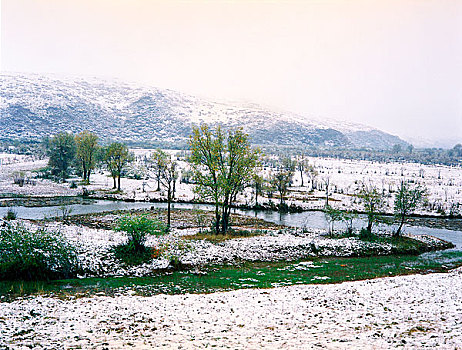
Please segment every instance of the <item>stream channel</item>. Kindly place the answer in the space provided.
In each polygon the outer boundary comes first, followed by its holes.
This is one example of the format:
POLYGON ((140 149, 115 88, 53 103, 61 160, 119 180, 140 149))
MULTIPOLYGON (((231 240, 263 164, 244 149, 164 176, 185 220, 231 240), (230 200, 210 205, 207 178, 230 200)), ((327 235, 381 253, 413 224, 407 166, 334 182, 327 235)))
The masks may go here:
MULTIPOLYGON (((85 294, 104 293, 109 295, 130 290, 140 295, 194 293, 205 293, 245 288, 266 288, 298 284, 329 283, 413 273, 423 273, 443 271, 462 265, 462 227, 455 223, 456 230, 423 226, 405 226, 405 232, 415 234, 428 234, 452 242, 456 248, 426 253, 416 256, 390 256, 347 258, 316 258, 298 261, 264 262, 247 262, 236 265, 203 267, 199 270, 177 271, 160 271, 149 277, 88 278, 45 282, 0 282, 0 295, 18 294, 18 288, 25 293, 81 293, 85 294)), ((308 211, 297 213, 280 213, 272 211, 262 211, 235 209, 234 213, 256 217, 274 223, 289 226, 325 229, 327 225, 323 212, 318 211, 308 211)), ((130 202, 103 200, 83 200, 80 204, 67 205, 65 210, 70 210, 71 215, 134 209, 166 208, 166 203, 130 202)), ((19 218, 28 219, 40 219, 62 215, 63 206, 26 207, 15 206, 11 207, 19 218)), ((209 210, 213 209, 212 205, 176 203, 172 207, 176 209, 196 209, 209 210)), ((357 228, 364 226, 364 216, 360 216, 354 223, 357 228)), ((4 216, 9 208, 0 206, 0 216, 4 216)), ((381 224, 378 229, 385 229, 387 225, 381 224)))

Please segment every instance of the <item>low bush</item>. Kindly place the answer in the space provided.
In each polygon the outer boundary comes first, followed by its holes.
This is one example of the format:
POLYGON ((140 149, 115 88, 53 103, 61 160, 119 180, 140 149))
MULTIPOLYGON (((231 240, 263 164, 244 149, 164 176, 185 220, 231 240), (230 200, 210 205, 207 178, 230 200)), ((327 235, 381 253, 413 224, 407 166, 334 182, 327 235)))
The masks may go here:
POLYGON ((60 233, 47 231, 43 229, 32 231, 19 224, 15 224, 5 223, 0 229, 0 279, 5 280, 14 280, 18 279, 31 280, 46 280, 60 278, 66 278, 75 277, 77 270, 77 260, 75 251, 60 233))
POLYGON ((11 208, 8 208, 7 212, 4 217, 5 220, 15 220, 17 216, 16 212, 11 208))
POLYGON ((157 251, 154 252, 151 248, 146 248, 145 245, 147 234, 160 236, 167 232, 165 224, 155 219, 152 219, 144 215, 132 216, 128 215, 119 219, 114 230, 124 232, 128 235, 128 242, 114 248, 114 252, 117 258, 129 265, 135 265, 151 260, 157 253, 157 251))
POLYGON ((365 228, 362 228, 360 231, 359 235, 359 239, 364 240, 374 240, 377 236, 373 233, 365 228))
POLYGON ((134 252, 133 247, 129 244, 123 244, 117 246, 113 248, 113 250, 115 257, 127 265, 132 266, 140 265, 140 264, 149 262, 153 259, 159 258, 162 254, 162 250, 157 248, 146 247, 142 251, 134 252))

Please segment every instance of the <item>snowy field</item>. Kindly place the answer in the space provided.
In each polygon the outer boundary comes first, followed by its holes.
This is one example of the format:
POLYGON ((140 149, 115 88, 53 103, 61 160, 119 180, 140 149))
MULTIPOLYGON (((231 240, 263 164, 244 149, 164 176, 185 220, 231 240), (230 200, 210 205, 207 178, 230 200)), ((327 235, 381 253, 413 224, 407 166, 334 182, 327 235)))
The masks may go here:
MULTIPOLYGON (((169 247, 167 254, 143 264, 129 267, 121 263, 115 256, 112 248, 127 241, 124 233, 105 229, 96 229, 80 226, 52 222, 41 226, 52 232, 61 232, 69 243, 76 248, 79 264, 85 272, 81 277, 148 276, 160 269, 168 268, 170 255, 176 255, 181 263, 196 267, 227 264, 245 261, 292 261, 319 256, 328 257, 350 257, 366 255, 373 250, 376 255, 390 255, 394 246, 390 243, 369 242, 361 240, 356 237, 337 239, 324 236, 325 230, 304 230, 298 229, 266 230, 264 235, 227 240, 217 244, 204 240, 196 240, 186 241, 180 236, 194 234, 198 232, 197 228, 179 230, 174 228, 168 235, 159 237, 149 236, 146 242, 146 246, 156 248, 169 247)), ((445 242, 428 235, 411 236, 422 241, 435 249, 443 249, 445 242)), ((20 220, 22 224, 33 230, 37 230, 38 226, 25 220, 20 220)), ((111 214, 107 220, 117 220, 111 214)))
MULTIPOLYGON (((383 163, 355 160, 346 160, 326 158, 308 158, 308 163, 314 166, 318 174, 313 181, 304 173, 304 187, 301 187, 300 172, 296 171, 293 180, 293 187, 291 187, 286 201, 289 205, 293 203, 308 209, 321 209, 325 206, 326 185, 329 181, 329 205, 344 209, 361 209, 359 201, 354 195, 361 182, 373 184, 383 192, 388 201, 387 212, 392 212, 394 195, 402 179, 425 185, 429 191, 428 206, 420 210, 420 214, 456 214, 462 212, 462 168, 436 165, 425 165, 413 163, 383 163), (317 184, 313 191, 313 182, 317 184)), ((70 189, 68 184, 57 184, 47 180, 35 179, 33 184, 26 184, 22 187, 13 183, 14 175, 22 171, 27 178, 34 179, 33 169, 38 169, 46 165, 46 160, 33 161, 27 157, 9 155, 9 159, 4 156, 9 161, 0 166, 0 193, 12 193, 37 196, 75 195, 82 192, 82 188, 70 189)), ((122 178, 122 194, 110 194, 111 197, 141 200, 161 199, 166 197, 164 191, 158 191, 154 172, 143 162, 154 150, 135 149, 134 151, 137 161, 129 172, 141 175, 141 180, 122 178)), ((103 172, 97 170, 91 177, 91 184, 85 187, 89 190, 94 190, 98 196, 106 196, 112 188, 113 180, 103 172)), ((197 199, 194 195, 192 185, 182 183, 181 176, 176 185, 176 199, 186 201, 197 199)), ((181 151, 167 151, 178 161, 180 172, 183 175, 188 168, 181 151)), ((253 190, 249 187, 238 199, 239 203, 250 205, 255 204, 253 190)), ((268 198, 268 191, 264 190, 259 197, 259 203, 278 202, 277 192, 273 192, 272 198, 268 198)), ((265 164, 260 171, 265 178, 276 170, 265 164)))
POLYGON ((333 285, 313 285, 282 287, 271 289, 253 289, 211 294, 161 295, 146 297, 130 295, 118 295, 114 297, 98 296, 90 298, 70 298, 65 300, 49 297, 28 298, 0 304, 0 349, 66 349, 75 348, 98 349, 150 349, 154 348, 199 349, 215 347, 238 349, 279 348, 308 349, 383 349, 394 348, 417 349, 462 349, 462 267, 445 274, 414 275, 344 283, 333 285))
MULTIPOLYGON (((391 348, 420 349, 462 349, 462 267, 445 274, 413 275, 327 285, 304 285, 266 289, 247 289, 209 294, 163 295, 144 297, 124 292, 111 297, 98 294, 92 297, 70 296, 66 298, 38 296, 21 298, 9 303, 0 302, 0 349, 68 349, 72 348, 101 349, 204 348, 213 347, 239 349, 280 348, 313 349, 380 349, 391 348)), ((320 208, 324 205, 325 183, 329 179, 331 204, 343 208, 356 208, 359 204, 353 195, 358 181, 373 182, 389 197, 390 211, 394 192, 402 177, 424 183, 429 190, 431 203, 440 203, 446 212, 453 203, 462 203, 462 168, 408 164, 387 164, 357 161, 310 158, 317 171, 318 190, 311 191, 311 183, 305 178, 305 187, 300 187, 300 175, 297 171, 288 201, 309 208, 320 208)), ((354 238, 333 240, 319 235, 321 231, 269 230, 266 235, 232 240, 219 244, 202 241, 191 241, 191 249, 179 252, 182 262, 198 265, 245 259, 249 261, 291 259, 310 256, 313 244, 327 256, 348 255, 374 243, 360 242, 354 238)), ((125 269, 110 254, 110 247, 125 241, 122 234, 112 231, 51 222, 46 224, 48 229, 62 232, 76 248, 81 261, 89 275, 110 276, 143 276, 168 265, 167 258, 154 259, 152 263, 125 269)), ((39 196, 75 195, 81 193, 82 187, 70 190, 69 185, 34 178, 34 170, 46 166, 46 160, 37 161, 26 157, 10 158, 0 166, 0 194, 10 193, 39 196), (34 181, 20 186, 13 183, 14 176, 19 172, 34 181)), ((141 180, 122 178, 123 198, 146 200, 163 197, 163 192, 156 191, 157 185, 152 173, 143 167, 141 160, 150 151, 136 150, 138 161, 134 170, 144 175, 141 180)), ((112 186, 112 179, 102 172, 95 172, 87 188, 105 196, 112 186)), ((162 238, 150 237, 147 246, 158 246, 164 240, 174 246, 182 234, 193 234, 195 229, 175 230, 171 235, 162 238)), ((194 198, 191 185, 177 182, 177 198, 188 201, 194 198)), ((250 188, 238 199, 242 203, 253 204, 253 194, 250 188)), ((187 170, 187 163, 180 159, 180 169, 187 170)), ((261 170, 266 176, 273 170, 267 167, 261 170)), ((261 196, 262 204, 271 199, 261 196)))

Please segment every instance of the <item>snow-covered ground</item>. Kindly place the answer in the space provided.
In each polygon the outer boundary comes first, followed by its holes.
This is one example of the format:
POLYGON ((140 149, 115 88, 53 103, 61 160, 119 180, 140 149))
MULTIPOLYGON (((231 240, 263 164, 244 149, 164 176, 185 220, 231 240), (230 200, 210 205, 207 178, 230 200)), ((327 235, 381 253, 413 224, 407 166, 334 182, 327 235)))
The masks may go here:
POLYGON ((80 189, 70 189, 68 184, 59 184, 48 180, 35 178, 35 175, 33 171, 47 166, 48 160, 36 160, 31 157, 20 156, 16 155, 17 159, 11 155, 6 154, 4 159, 8 159, 8 163, 6 160, 2 165, 0 162, 0 195, 8 193, 9 194, 13 194, 29 196, 44 196, 48 197, 55 196, 74 196, 79 194, 83 191, 80 189), (30 183, 26 182, 22 187, 14 183, 14 177, 19 175, 26 179, 31 179, 30 183))
POLYGON ((271 289, 249 289, 209 294, 159 295, 148 297, 125 295, 61 299, 50 297, 32 297, 0 304, 0 349, 62 349, 75 348, 98 349, 138 349, 169 348, 182 349, 214 347, 240 349, 281 348, 306 349, 386 349, 391 348, 420 349, 462 349, 462 267, 445 274, 413 275, 343 283, 332 285, 311 285, 282 287, 271 289))
MULTIPOLYGON (((356 160, 347 160, 327 158, 307 158, 309 164, 314 166, 318 174, 314 180, 317 184, 316 189, 312 191, 312 184, 308 176, 304 173, 304 187, 300 187, 301 181, 300 172, 296 171, 287 200, 288 205, 295 204, 307 209, 321 209, 325 206, 326 185, 329 181, 329 205, 343 209, 363 209, 355 194, 361 182, 373 184, 383 192, 388 201, 387 212, 392 212, 394 195, 401 180, 405 179, 425 185, 429 192, 428 201, 429 205, 418 212, 422 214, 446 214, 462 212, 462 167, 455 167, 435 165, 425 165, 414 163, 384 163, 356 160)), ((35 179, 34 184, 26 184, 22 187, 13 183, 14 174, 22 171, 29 177, 33 177, 31 170, 46 166, 46 160, 34 161, 18 156, 14 162, 0 166, 0 193, 12 193, 36 196, 74 195, 82 193, 82 187, 70 190, 69 183, 59 184, 47 180, 35 179)), ((157 183, 154 173, 144 164, 144 159, 148 158, 154 150, 136 149, 134 150, 137 160, 130 171, 141 176, 141 180, 122 178, 122 194, 109 194, 110 197, 140 200, 165 199, 166 195, 163 190, 157 192, 157 183)), ((85 187, 99 196, 105 196, 112 189, 113 181, 106 173, 97 170, 91 177, 91 184, 85 187)), ((176 199, 184 201, 196 200, 192 185, 183 183, 179 180, 176 185, 176 199)), ((178 161, 180 174, 189 168, 181 151, 167 151, 178 161)), ((253 189, 249 188, 238 199, 239 203, 250 205, 255 204, 253 189)), ((259 203, 278 202, 278 194, 273 191, 273 198, 268 198, 268 194, 266 190, 259 198, 259 203)), ((266 178, 275 170, 266 165, 260 171, 266 178)))
MULTIPOLYGON (((0 349, 43 348, 47 349, 80 348, 112 349, 141 348, 200 348, 213 347, 250 349, 257 348, 280 348, 377 349, 399 347, 414 348, 462 349, 462 267, 445 274, 415 275, 336 284, 295 286, 264 290, 256 289, 209 294, 163 295, 144 297, 127 294, 81 298, 70 297, 66 300, 50 297, 28 297, 8 303, 0 303, 0 349)), ((347 208, 358 205, 350 194, 358 181, 371 181, 387 193, 394 190, 402 177, 424 182, 430 191, 430 200, 445 203, 462 203, 462 169, 450 167, 392 164, 314 158, 309 161, 317 167, 319 183, 328 177, 331 185, 333 204, 347 208)), ((241 259, 251 260, 294 259, 312 254, 312 244, 326 255, 344 255, 373 243, 360 242, 355 238, 334 240, 320 236, 318 231, 285 230, 280 233, 272 230, 267 235, 231 240, 217 245, 202 240, 191 242, 188 251, 178 251, 183 262, 195 264, 221 263, 241 259)), ((125 269, 110 255, 109 248, 124 241, 123 234, 112 231, 50 222, 46 228, 62 232, 77 248, 82 265, 90 275, 127 275, 140 276, 168 265, 167 258, 155 259, 152 263, 125 269)), ((43 167, 47 162, 19 158, 0 167, 0 193, 15 193, 39 196, 74 195, 82 190, 69 190, 69 184, 57 184, 42 179, 22 187, 12 184, 12 176, 17 170, 32 176, 31 170, 43 167)), ((141 200, 158 198, 163 194, 155 191, 155 178, 142 180, 122 179, 124 196, 141 200)), ((289 201, 312 208, 324 205, 323 190, 308 193, 306 188, 294 188, 289 201)), ((113 181, 102 173, 93 174, 89 190, 110 189, 113 181)), ((182 234, 195 233, 194 229, 174 231, 173 235, 161 238, 150 237, 146 245, 157 246, 164 240, 174 244, 182 234)), ((194 195, 190 185, 178 183, 177 196, 189 201, 194 195)), ((240 200, 251 204, 252 194, 250 190, 240 200)), ((295 186, 299 186, 300 178, 296 172, 295 186)), ((185 168, 187 163, 181 162, 180 167, 185 168)))
MULTIPOLYGON (((448 215, 452 204, 459 204, 462 212, 462 168, 439 165, 426 165, 415 163, 385 163, 357 160, 352 160, 325 158, 308 158, 309 164, 313 165, 318 173, 316 180, 321 191, 317 191, 319 195, 325 196, 325 183, 329 181, 329 193, 333 200, 330 204, 344 209, 354 207, 359 208, 359 201, 353 196, 360 182, 374 185, 385 194, 388 199, 388 211, 392 212, 394 196, 401 181, 405 180, 424 185, 428 190, 428 202, 434 204, 436 208, 426 208, 420 213, 429 213, 441 207, 448 215)), ((300 174, 296 172, 295 185, 301 185, 300 174)), ((324 205, 323 201, 317 203, 313 201, 311 205, 324 205)), ((305 184, 309 181, 305 177, 305 184)))
MULTIPOLYGON (((205 240, 184 240, 180 236, 195 234, 199 229, 174 230, 169 234, 161 237, 149 236, 145 246, 157 248, 168 247, 164 254, 148 263, 129 267, 122 264, 114 255, 112 248, 126 241, 124 233, 110 230, 89 228, 84 226, 68 225, 56 222, 52 222, 44 225, 49 231, 62 233, 72 246, 76 248, 79 263, 84 272, 82 277, 135 276, 148 276, 157 270, 169 267, 169 260, 171 256, 177 257, 181 263, 196 266, 202 266, 217 264, 235 263, 241 261, 290 261, 317 256, 345 257, 366 255, 372 251, 377 255, 390 255, 394 245, 387 243, 367 242, 354 237, 338 239, 331 238, 321 235, 324 230, 311 230, 307 231, 299 229, 267 230, 265 234, 259 236, 231 239, 216 244, 205 240)), ((414 237, 436 248, 442 249, 445 242, 431 236, 420 235, 414 237)), ((31 229, 37 229, 37 225, 26 221, 20 221, 31 229)))

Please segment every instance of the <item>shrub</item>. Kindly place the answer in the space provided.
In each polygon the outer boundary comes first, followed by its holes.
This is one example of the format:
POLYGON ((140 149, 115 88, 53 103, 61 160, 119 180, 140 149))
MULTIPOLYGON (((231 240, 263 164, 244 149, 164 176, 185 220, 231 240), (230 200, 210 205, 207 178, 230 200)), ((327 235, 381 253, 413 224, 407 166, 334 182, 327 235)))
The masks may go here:
POLYGON ((127 265, 131 266, 135 265, 139 265, 160 257, 162 253, 162 250, 158 248, 145 247, 143 251, 137 252, 135 253, 132 245, 128 244, 122 244, 114 247, 113 251, 116 258, 120 260, 127 265))
POLYGON ((70 189, 76 189, 78 187, 76 182, 74 181, 72 181, 70 185, 70 189))
POLYGON ((166 226, 161 222, 155 219, 151 219, 144 215, 138 216, 132 216, 128 215, 119 219, 114 230, 125 232, 128 237, 128 241, 126 244, 115 247, 115 256, 130 265, 139 264, 152 258, 152 252, 148 249, 145 246, 146 237, 148 234, 160 236, 166 233, 166 226))
POLYGON ((15 220, 17 216, 16 212, 11 208, 8 208, 7 212, 4 217, 5 220, 15 220))
POLYGON ((68 243, 60 233, 47 231, 43 229, 32 231, 19 224, 14 225, 6 223, 0 229, 0 279, 46 280, 60 278, 67 278, 75 276, 77 269, 77 261, 75 250, 68 243))
POLYGON ((25 178, 25 173, 23 172, 14 172, 13 177, 13 182, 21 187, 23 187, 26 181, 25 178))
POLYGON ((365 228, 362 228, 360 231, 359 235, 359 239, 364 240, 373 240, 376 236, 370 231, 365 228))

